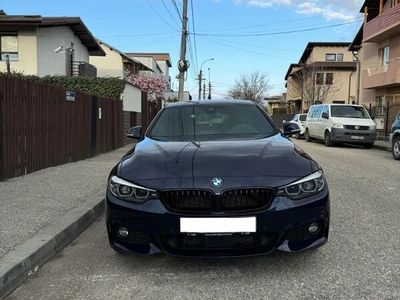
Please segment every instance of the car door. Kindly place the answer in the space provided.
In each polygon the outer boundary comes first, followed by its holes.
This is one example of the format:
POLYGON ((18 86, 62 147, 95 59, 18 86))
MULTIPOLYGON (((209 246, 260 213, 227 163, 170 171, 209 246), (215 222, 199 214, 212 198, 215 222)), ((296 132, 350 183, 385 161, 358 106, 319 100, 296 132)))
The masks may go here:
POLYGON ((312 125, 310 131, 310 135, 315 138, 321 138, 320 131, 319 133, 320 127, 321 118, 322 110, 322 106, 320 105, 316 106, 312 114, 312 125))
POLYGON ((323 105, 318 129, 319 136, 320 138, 324 138, 326 128, 329 128, 329 107, 328 105, 323 105), (327 118, 322 117, 325 113, 327 116, 327 118))

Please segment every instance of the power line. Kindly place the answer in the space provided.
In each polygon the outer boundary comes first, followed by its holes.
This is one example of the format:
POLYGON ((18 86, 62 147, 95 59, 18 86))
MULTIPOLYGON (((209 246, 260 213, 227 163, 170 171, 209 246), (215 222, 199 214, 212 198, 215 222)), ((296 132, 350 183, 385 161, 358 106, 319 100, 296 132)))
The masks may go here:
POLYGON ((293 61, 293 59, 289 59, 287 58, 270 55, 262 53, 249 50, 231 45, 217 40, 211 39, 207 37, 202 36, 200 37, 211 42, 222 45, 226 47, 249 53, 250 53, 262 56, 267 57, 284 60, 287 61, 293 61))
POLYGON ((358 23, 362 20, 357 20, 357 21, 341 23, 337 24, 330 25, 311 28, 292 30, 285 31, 269 32, 264 33, 242 34, 213 34, 201 33, 197 33, 195 34, 199 36, 226 37, 249 37, 266 36, 279 35, 295 33, 302 32, 316 31, 317 30, 332 28, 344 26, 352 24, 358 23))
POLYGON ((163 5, 167 11, 172 20, 174 20, 175 24, 179 26, 179 25, 174 17, 168 7, 164 1, 165 0, 161 0, 163 5))
POLYGON ((171 0, 172 3, 176 11, 178 16, 182 23, 182 18, 181 13, 175 0, 171 0))
POLYGON ((196 35, 195 24, 194 9, 193 4, 193 0, 191 0, 191 8, 192 20, 193 38, 194 48, 195 56, 196 68, 196 72, 197 74, 198 64, 198 59, 197 48, 196 35))
MULTIPOLYGON (((267 23, 263 23, 254 25, 250 25, 238 27, 234 27, 218 29, 213 32, 229 31, 232 31, 244 29, 254 28, 267 26, 279 24, 284 24, 297 22, 301 22, 301 21, 313 19, 320 18, 320 16, 311 16, 313 17, 299 18, 293 19, 284 21, 267 23)), ((212 33, 210 32, 204 32, 207 33, 212 33)))
POLYGON ((152 6, 148 0, 145 0, 147 4, 160 19, 161 20, 167 25, 175 31, 180 31, 178 30, 163 18, 153 6, 152 6))

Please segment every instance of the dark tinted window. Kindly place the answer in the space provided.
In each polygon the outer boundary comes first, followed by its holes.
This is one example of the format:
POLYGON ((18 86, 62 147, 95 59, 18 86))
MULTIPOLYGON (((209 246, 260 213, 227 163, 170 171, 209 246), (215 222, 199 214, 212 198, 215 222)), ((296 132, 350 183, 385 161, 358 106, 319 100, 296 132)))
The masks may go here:
POLYGON ((257 139, 268 137, 277 134, 276 130, 258 107, 251 105, 189 105, 187 106, 166 108, 162 113, 151 130, 148 136, 154 139, 165 141, 193 141, 224 140, 257 139))
POLYGON ((300 115, 299 119, 301 120, 299 121, 306 121, 307 117, 307 115, 300 115))
POLYGON ((360 118, 367 119, 370 117, 369 116, 367 112, 363 107, 353 106, 331 106, 331 115, 332 117, 351 118, 360 118))

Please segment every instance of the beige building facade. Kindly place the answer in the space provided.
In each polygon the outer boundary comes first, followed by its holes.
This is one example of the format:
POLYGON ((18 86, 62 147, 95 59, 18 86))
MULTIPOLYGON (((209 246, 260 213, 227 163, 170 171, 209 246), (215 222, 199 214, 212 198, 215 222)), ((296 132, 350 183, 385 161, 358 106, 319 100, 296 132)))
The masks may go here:
POLYGON ((291 64, 285 76, 287 92, 287 100, 289 107, 289 113, 307 112, 312 105, 322 103, 354 103, 356 98, 356 65, 353 54, 348 50, 350 43, 334 42, 318 43, 309 43, 304 51, 302 56, 297 64, 291 64))
POLYGON ((376 1, 366 0, 363 5, 361 11, 364 15, 364 23, 350 47, 350 50, 357 53, 359 82, 357 89, 360 103, 371 109, 371 113, 375 116, 378 129, 383 129, 390 126, 400 108, 400 5, 398 1, 376 1))

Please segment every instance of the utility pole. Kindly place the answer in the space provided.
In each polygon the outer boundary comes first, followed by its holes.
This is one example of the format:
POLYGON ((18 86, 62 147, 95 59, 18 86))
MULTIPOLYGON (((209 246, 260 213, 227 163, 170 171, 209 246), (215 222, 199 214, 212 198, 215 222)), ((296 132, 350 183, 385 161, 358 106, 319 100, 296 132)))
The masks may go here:
POLYGON ((206 98, 206 94, 205 96, 206 92, 206 85, 204 82, 203 87, 203 100, 207 99, 206 98))
POLYGON ((188 64, 186 60, 186 52, 187 34, 188 36, 187 27, 187 19, 188 21, 187 14, 188 2, 187 0, 183 0, 183 7, 182 28, 181 42, 180 55, 180 60, 178 65, 179 73, 179 86, 178 99, 179 101, 183 101, 184 95, 184 90, 185 72, 186 72, 188 68, 188 64))
POLYGON ((208 99, 211 100, 211 81, 210 72, 210 68, 208 68, 209 78, 209 92, 208 99))
POLYGON ((200 68, 199 78, 198 76, 199 83, 199 87, 198 100, 201 100, 202 82, 202 78, 203 74, 202 76, 203 73, 201 69, 200 68))

